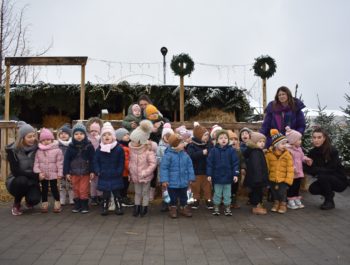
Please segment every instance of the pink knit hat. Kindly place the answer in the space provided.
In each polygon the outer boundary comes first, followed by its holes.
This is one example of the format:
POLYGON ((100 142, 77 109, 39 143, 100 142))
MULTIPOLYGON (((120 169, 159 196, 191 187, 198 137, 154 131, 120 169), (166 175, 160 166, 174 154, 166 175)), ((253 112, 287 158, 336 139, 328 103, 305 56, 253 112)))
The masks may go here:
POLYGON ((48 129, 46 128, 42 128, 40 134, 39 140, 41 141, 46 140, 54 140, 54 136, 52 132, 48 129))
POLYGON ((164 136, 165 135, 169 133, 170 134, 174 134, 174 132, 172 128, 171 129, 171 125, 170 123, 166 123, 163 125, 162 134, 162 139, 164 136))
POLYGON ((191 137, 191 133, 188 131, 184 125, 181 126, 175 129, 175 132, 181 135, 182 139, 185 140, 191 137))
POLYGON ((288 125, 285 129, 286 129, 286 136, 288 140, 289 143, 292 144, 293 144, 302 138, 302 134, 299 132, 290 128, 288 125))
POLYGON ((98 131, 96 132, 101 133, 101 129, 99 124, 95 122, 93 122, 90 126, 89 130, 90 132, 93 131, 98 131))
POLYGON ((115 131, 113 127, 110 122, 105 122, 103 125, 101 132, 101 136, 104 136, 102 135, 108 132, 112 135, 113 140, 116 140, 116 136, 115 131))
POLYGON ((222 130, 224 129, 220 126, 216 124, 212 126, 210 134, 211 138, 214 138, 214 133, 217 131, 222 130))

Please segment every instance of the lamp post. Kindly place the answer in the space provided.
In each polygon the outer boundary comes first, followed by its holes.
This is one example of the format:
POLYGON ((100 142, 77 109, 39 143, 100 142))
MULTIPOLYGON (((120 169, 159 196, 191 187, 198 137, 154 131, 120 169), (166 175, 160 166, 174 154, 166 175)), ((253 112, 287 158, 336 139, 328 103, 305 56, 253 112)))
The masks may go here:
POLYGON ((166 83, 166 62, 165 57, 168 51, 168 50, 166 47, 162 47, 160 50, 163 56, 163 72, 164 82, 164 86, 166 83))

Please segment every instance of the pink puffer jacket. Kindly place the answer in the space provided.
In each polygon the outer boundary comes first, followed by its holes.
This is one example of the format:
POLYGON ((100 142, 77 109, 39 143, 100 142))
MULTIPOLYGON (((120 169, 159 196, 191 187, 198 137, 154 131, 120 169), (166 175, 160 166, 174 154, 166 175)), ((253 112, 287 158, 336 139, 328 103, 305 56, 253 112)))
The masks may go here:
POLYGON ((131 143, 129 145, 130 156, 129 157, 129 175, 133 183, 146 183, 151 181, 154 175, 153 173, 157 165, 156 156, 154 150, 154 144, 147 144, 136 147, 131 143))
POLYGON ((294 179, 298 178, 302 178, 304 177, 303 166, 303 162, 305 158, 305 156, 303 152, 301 147, 296 148, 296 147, 288 145, 287 148, 292 155, 293 159, 294 169, 294 179))
POLYGON ((45 179, 48 180, 57 179, 58 176, 63 176, 63 161, 64 157, 62 152, 58 145, 58 141, 55 141, 51 144, 47 145, 43 145, 39 143, 39 148, 36 153, 33 171, 36 173, 45 173, 45 179))

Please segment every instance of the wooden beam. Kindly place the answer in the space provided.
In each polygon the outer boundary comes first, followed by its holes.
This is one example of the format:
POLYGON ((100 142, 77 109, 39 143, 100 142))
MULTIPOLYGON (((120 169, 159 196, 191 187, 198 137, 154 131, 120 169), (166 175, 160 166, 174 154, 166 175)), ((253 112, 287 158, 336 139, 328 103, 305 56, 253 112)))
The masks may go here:
POLYGON ((84 63, 81 67, 81 85, 80 102, 80 120, 84 120, 85 108, 85 65, 84 63))
POLYGON ((6 120, 8 121, 10 117, 10 67, 8 64, 6 67, 6 73, 5 90, 5 103, 4 118, 5 122, 6 120))
POLYGON ((9 66, 10 65, 85 65, 88 57, 6 57, 5 60, 5 65, 9 66))

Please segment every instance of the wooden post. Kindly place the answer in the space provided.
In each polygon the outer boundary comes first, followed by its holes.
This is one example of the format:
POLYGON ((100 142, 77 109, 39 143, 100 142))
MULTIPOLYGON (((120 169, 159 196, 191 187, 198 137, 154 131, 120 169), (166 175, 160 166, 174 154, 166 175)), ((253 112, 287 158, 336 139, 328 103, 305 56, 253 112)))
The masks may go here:
POLYGON ((5 108, 4 119, 5 121, 9 121, 10 115, 10 80, 10 65, 6 65, 6 75, 5 92, 5 108))
POLYGON ((264 78, 263 80, 262 78, 262 82, 263 96, 263 111, 264 113, 267 104, 266 101, 266 78, 264 78))
POLYGON ((182 76, 180 76, 180 122, 184 122, 184 77, 182 76))
POLYGON ((82 64, 81 69, 81 86, 80 103, 80 120, 84 120, 85 108, 85 64, 82 64))

